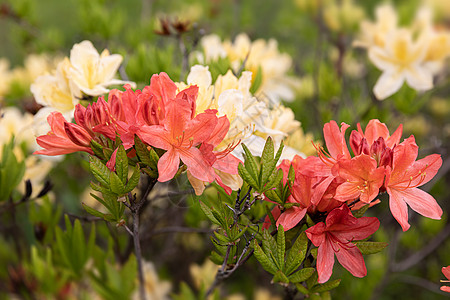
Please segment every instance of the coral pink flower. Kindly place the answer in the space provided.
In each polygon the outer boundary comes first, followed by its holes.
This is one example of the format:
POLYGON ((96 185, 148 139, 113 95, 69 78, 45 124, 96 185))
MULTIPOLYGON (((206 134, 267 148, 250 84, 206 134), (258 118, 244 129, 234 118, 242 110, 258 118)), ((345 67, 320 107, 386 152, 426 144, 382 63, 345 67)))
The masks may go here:
POLYGON ((399 223, 404 231, 408 230, 410 226, 408 222, 408 212, 407 205, 409 205, 413 210, 422 215, 434 219, 440 219, 443 212, 434 198, 428 193, 416 188, 430 181, 436 174, 442 164, 442 160, 439 154, 433 154, 417 161, 416 160, 418 153, 418 147, 413 136, 411 136, 395 148, 393 154, 393 168, 387 167, 385 184, 386 190, 389 195, 389 203, 391 212, 394 217, 399 223))
POLYGON ((76 124, 68 123, 64 118, 60 112, 53 112, 46 118, 52 130, 45 135, 39 136, 36 140, 39 145, 44 148, 33 153, 51 156, 73 153, 73 152, 84 151, 93 154, 93 153, 89 145, 91 140, 93 137, 82 127, 76 124))
MULTIPOLYGON (((450 282, 450 266, 447 266, 442 268, 442 272, 447 279, 446 281, 442 281, 441 279, 441 282, 450 282)), ((449 292, 450 294, 450 286, 443 286, 439 289, 445 292, 449 292)))
POLYGON ((380 224, 378 219, 374 217, 369 217, 355 218, 351 213, 347 205, 344 205, 331 211, 326 218, 326 223, 321 222, 306 230, 307 236, 315 246, 319 247, 317 261, 318 283, 325 283, 331 276, 333 268, 335 255, 342 266, 348 270, 351 274, 357 277, 364 277, 367 273, 363 257, 360 251, 352 241, 365 239, 378 230, 380 224))
POLYGON ((385 170, 383 167, 377 168, 377 162, 372 158, 364 154, 355 157, 350 160, 344 160, 339 162, 339 176, 345 180, 345 181, 337 187, 336 192, 335 199, 343 201, 353 200, 359 198, 362 202, 369 203, 379 194, 379 188, 384 184, 385 170))
POLYGON ((204 141, 209 139, 218 122, 216 115, 216 111, 212 110, 200 114, 193 118, 193 107, 188 95, 184 93, 179 93, 176 98, 167 103, 163 125, 142 126, 138 135, 143 141, 150 145, 168 151, 159 159, 158 166, 159 177, 157 181, 164 182, 169 180, 174 177, 179 167, 180 159, 185 164, 192 175, 198 179, 205 181, 212 182, 215 178, 215 174, 206 156, 196 147, 204 141))

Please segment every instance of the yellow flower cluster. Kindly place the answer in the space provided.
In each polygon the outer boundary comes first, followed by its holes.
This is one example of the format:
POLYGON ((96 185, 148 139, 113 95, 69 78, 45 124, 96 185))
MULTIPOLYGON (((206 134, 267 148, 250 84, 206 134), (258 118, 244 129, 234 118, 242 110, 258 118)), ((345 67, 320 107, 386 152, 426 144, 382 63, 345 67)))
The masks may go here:
POLYGON ((394 8, 390 5, 383 5, 376 9, 376 22, 365 21, 361 25, 361 36, 354 42, 355 46, 367 48, 370 60, 383 72, 374 87, 374 93, 377 98, 382 100, 390 96, 399 90, 405 81, 412 88, 419 91, 430 90, 433 86, 433 77, 442 70, 445 60, 450 54, 450 32, 442 28, 438 28, 432 23, 433 18, 431 9, 424 7, 419 10, 413 23, 408 27, 399 27, 397 23, 398 17, 394 8))

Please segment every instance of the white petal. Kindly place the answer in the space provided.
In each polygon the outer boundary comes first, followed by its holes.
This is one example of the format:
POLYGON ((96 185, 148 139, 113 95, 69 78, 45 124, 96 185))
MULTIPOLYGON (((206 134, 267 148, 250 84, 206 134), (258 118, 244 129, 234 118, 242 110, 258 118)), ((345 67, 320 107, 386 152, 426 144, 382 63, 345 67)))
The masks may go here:
POLYGON ((375 86, 374 87, 373 91, 378 100, 383 100, 392 95, 400 89, 403 84, 405 77, 403 73, 390 73, 384 72, 379 78, 375 86))
POLYGON ((424 67, 422 67, 414 66, 409 68, 405 75, 406 75, 406 80, 407 82, 410 87, 416 90, 428 90, 432 88, 433 87, 433 83, 432 72, 428 69, 424 67))

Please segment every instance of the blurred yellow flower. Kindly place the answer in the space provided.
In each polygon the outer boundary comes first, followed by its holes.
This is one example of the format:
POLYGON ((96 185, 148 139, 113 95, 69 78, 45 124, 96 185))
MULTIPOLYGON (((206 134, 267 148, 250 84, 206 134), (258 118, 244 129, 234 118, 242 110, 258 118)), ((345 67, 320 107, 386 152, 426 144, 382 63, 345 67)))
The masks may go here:
POLYGON ((1 58, 0 61, 0 101, 2 100, 4 96, 8 93, 10 86, 11 77, 11 73, 9 69, 9 62, 5 59, 1 58))
POLYGON ((365 16, 364 10, 360 7, 355 4, 353 0, 344 0, 339 2, 334 1, 324 7, 323 15, 325 23, 330 30, 339 32, 343 31, 345 32, 354 30, 365 16))
MULTIPOLYGON (((167 281, 160 280, 154 266, 151 262, 144 261, 143 265, 143 269, 145 280, 145 284, 144 282, 146 295, 147 300, 166 300, 170 299, 169 294, 172 288, 171 283, 167 281)), ((138 291, 133 294, 132 299, 140 299, 138 291)))

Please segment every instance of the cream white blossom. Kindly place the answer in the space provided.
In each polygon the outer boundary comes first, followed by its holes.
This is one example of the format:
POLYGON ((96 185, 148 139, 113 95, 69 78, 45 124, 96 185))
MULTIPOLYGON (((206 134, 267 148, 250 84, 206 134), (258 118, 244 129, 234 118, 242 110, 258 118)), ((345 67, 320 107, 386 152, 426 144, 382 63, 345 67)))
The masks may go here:
POLYGON ((79 89, 84 93, 91 96, 99 96, 108 92, 107 86, 128 83, 134 85, 134 83, 124 81, 116 79, 114 77, 123 59, 121 55, 117 54, 110 54, 106 48, 100 55, 91 42, 87 40, 74 45, 70 53, 70 60, 71 66, 68 73, 70 78, 79 89))
POLYGON ((202 54, 197 53, 196 58, 202 63, 207 64, 218 60, 221 58, 227 58, 230 62, 231 66, 235 73, 239 73, 241 69, 253 72, 251 84, 255 83, 257 76, 261 82, 257 82, 258 87, 255 95, 260 98, 264 98, 271 102, 279 103, 282 100, 290 101, 294 100, 296 89, 300 88, 298 79, 288 76, 287 73, 292 65, 292 59, 288 54, 279 52, 277 40, 271 39, 267 41, 259 39, 252 42, 246 34, 242 33, 237 36, 233 42, 229 40, 222 42, 217 35, 210 35, 203 37, 200 43, 203 50, 202 54))

